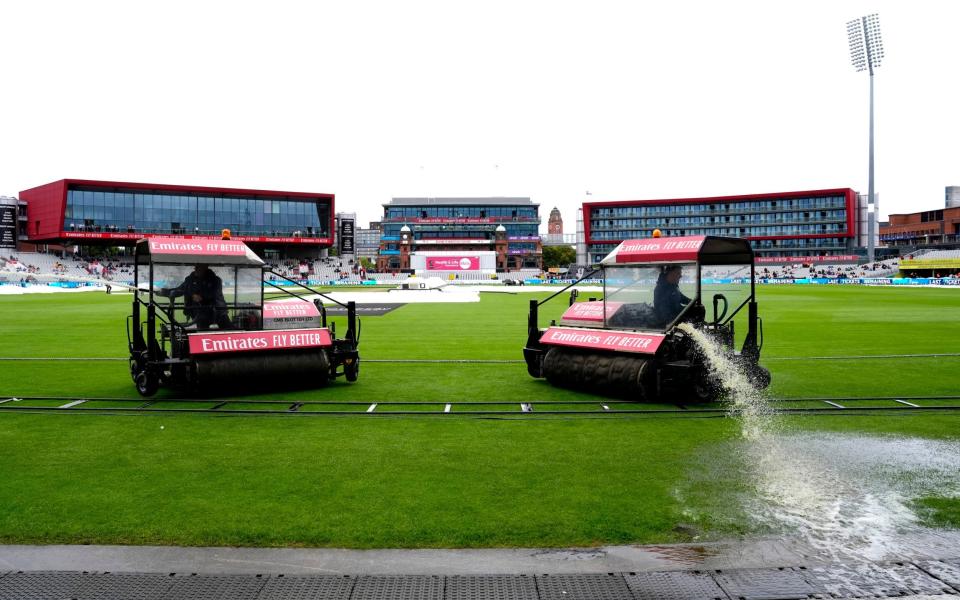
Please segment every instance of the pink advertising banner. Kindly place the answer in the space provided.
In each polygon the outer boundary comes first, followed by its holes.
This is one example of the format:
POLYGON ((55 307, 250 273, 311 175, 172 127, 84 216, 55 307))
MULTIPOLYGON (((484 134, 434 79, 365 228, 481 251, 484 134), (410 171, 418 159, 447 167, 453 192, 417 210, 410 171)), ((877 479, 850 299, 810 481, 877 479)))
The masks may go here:
POLYGON ((310 302, 295 300, 288 301, 267 301, 263 306, 264 329, 293 329, 321 327, 320 312, 316 305, 310 302))
POLYGON ((860 258, 856 255, 835 255, 833 256, 778 256, 756 257, 756 264, 778 264, 782 263, 799 264, 826 263, 855 263, 860 258))
MULTIPOLYGON (((135 241, 143 238, 172 239, 168 234, 160 234, 121 232, 92 232, 62 231, 59 236, 62 239, 90 239, 121 240, 135 241)), ((299 237, 244 236, 240 235, 233 235, 231 240, 245 242, 271 243, 316 244, 332 244, 332 238, 299 237)), ((220 240, 218 236, 188 235, 181 239, 220 240)))
POLYGON ((651 261, 696 261, 699 251, 705 240, 705 236, 687 236, 688 237, 653 238, 634 240, 627 240, 621 243, 614 251, 615 263, 629 263, 651 261))
POLYGON ((247 248, 243 242, 228 240, 213 240, 178 238, 153 238, 148 241, 151 254, 176 255, 221 256, 246 256, 247 248))
POLYGON ((315 304, 311 302, 299 301, 269 301, 263 304, 263 314, 264 318, 307 317, 319 316, 319 311, 315 304))
POLYGON ((426 259, 426 266, 427 270, 461 270, 465 271, 472 270, 479 270, 480 264, 479 258, 474 256, 428 256, 426 259))
POLYGON ((541 335, 540 342, 549 345, 554 345, 601 350, 650 354, 654 354, 664 339, 665 335, 579 328, 550 327, 541 335))
POLYGON ((189 347, 192 355, 273 350, 293 349, 331 346, 332 342, 329 331, 325 329, 291 329, 279 331, 229 332, 217 332, 189 334, 189 347))
MULTIPOLYGON (((577 302, 570 306, 564 313, 561 318, 561 322, 568 322, 572 321, 596 324, 602 324, 604 321, 604 301, 594 301, 592 302, 577 302)), ((606 302, 606 314, 608 317, 614 314, 624 304, 621 302, 606 302)))

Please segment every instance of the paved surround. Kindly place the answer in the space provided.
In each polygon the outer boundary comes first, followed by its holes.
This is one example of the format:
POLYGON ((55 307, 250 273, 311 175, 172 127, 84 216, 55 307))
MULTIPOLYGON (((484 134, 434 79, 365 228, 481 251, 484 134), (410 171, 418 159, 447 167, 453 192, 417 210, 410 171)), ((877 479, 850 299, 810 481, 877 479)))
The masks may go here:
POLYGON ((0 600, 178 600, 191 599, 214 600, 462 600, 800 600, 816 598, 944 598, 960 596, 960 582, 937 576, 960 573, 960 558, 952 560, 917 563, 864 563, 813 567, 788 567, 759 569, 633 573, 506 575, 300 575, 270 574, 116 573, 33 571, 10 572, 0 575, 0 600))
POLYGON ((825 560, 804 544, 775 540, 696 545, 622 546, 581 549, 446 550, 369 550, 198 548, 100 546, 0 546, 0 600, 166 600, 194 598, 216 600, 342 599, 479 600, 784 600, 818 598, 947 598, 960 596, 960 532, 939 532, 897 541, 899 550, 876 561, 825 560))

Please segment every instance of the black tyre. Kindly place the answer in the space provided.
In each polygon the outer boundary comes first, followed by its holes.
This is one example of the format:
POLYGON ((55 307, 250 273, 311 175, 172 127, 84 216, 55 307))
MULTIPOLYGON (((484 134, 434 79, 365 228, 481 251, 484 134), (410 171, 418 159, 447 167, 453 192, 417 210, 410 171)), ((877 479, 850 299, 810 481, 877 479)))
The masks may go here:
POLYGON ((748 375, 750 381, 753 386, 760 390, 766 389, 771 384, 771 375, 768 369, 758 365, 756 365, 749 370, 748 375))
POLYGON ((359 366, 359 359, 354 359, 354 360, 344 365, 344 373, 346 381, 350 382, 354 382, 358 380, 359 366))
POLYGON ((692 400, 697 403, 707 403, 719 400, 723 392, 722 388, 717 382, 710 379, 706 373, 702 375, 696 376, 691 388, 692 400))
POLYGON ((144 370, 138 374, 135 381, 137 390, 139 394, 145 397, 153 396, 158 391, 159 385, 159 378, 155 375, 146 370, 144 370))
POLYGON ((134 383, 136 383, 137 378, 141 370, 140 364, 138 360, 134 358, 130 358, 129 363, 130 374, 134 383))

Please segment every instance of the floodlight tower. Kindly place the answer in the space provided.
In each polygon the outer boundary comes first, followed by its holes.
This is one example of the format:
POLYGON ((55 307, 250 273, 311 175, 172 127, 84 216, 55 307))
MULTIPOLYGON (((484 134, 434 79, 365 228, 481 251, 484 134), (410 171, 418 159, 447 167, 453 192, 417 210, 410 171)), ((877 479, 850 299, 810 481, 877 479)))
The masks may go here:
POLYGON ((874 238, 876 217, 875 212, 874 160, 874 69, 880 66, 884 54, 879 23, 879 18, 877 14, 871 14, 848 22, 847 27, 852 63, 857 72, 869 71, 870 92, 869 109, 869 150, 868 205, 867 215, 868 221, 868 261, 873 263, 875 256, 874 238))

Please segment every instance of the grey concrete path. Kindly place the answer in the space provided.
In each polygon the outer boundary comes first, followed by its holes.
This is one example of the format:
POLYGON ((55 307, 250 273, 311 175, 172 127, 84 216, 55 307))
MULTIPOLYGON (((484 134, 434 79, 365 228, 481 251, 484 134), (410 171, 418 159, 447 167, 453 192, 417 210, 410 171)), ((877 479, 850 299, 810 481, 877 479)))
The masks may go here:
POLYGON ((929 532, 892 540, 885 548, 870 548, 876 557, 844 557, 797 542, 772 540, 654 546, 614 546, 584 549, 430 550, 391 550, 196 548, 111 546, 0 546, 0 600, 292 600, 486 600, 798 600, 814 598, 893 598, 923 600, 960 596, 960 532, 929 532))
POLYGON ((942 531, 900 537, 869 555, 853 556, 825 552, 796 541, 776 539, 651 546, 610 546, 580 549, 378 550, 164 547, 138 546, 12 545, 0 546, 0 571, 184 572, 214 574, 262 574, 266 573, 305 574, 397 575, 416 574, 449 575, 491 574, 561 574, 762 568, 808 566, 864 560, 885 561, 910 561, 960 558, 960 531, 942 531))

